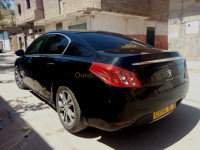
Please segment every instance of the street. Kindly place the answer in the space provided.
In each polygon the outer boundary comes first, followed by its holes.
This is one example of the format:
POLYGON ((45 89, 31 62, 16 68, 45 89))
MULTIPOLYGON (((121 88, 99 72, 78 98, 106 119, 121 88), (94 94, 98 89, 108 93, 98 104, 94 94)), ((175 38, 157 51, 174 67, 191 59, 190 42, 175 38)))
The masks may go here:
POLYGON ((74 135, 67 132, 62 126, 57 115, 56 111, 52 108, 40 98, 28 90, 20 90, 15 83, 13 69, 14 71, 14 62, 16 58, 12 51, 8 53, 0 53, 0 118, 3 118, 0 122, 1 129, 0 130, 0 150, 33 150, 37 149, 48 150, 54 149, 55 150, 98 150, 96 149, 103 150, 115 149, 122 150, 158 150, 162 149, 175 150, 200 150, 200 92, 199 90, 200 86, 200 70, 195 70, 193 69, 189 70, 190 85, 189 92, 186 98, 176 110, 168 116, 156 122, 137 128, 129 128, 121 131, 113 132, 107 132, 93 128, 88 128, 82 132, 74 134, 74 135))

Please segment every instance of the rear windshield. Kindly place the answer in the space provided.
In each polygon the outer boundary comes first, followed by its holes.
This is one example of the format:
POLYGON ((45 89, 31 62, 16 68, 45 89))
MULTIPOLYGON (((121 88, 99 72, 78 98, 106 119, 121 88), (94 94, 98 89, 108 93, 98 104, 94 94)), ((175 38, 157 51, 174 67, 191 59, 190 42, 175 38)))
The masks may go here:
POLYGON ((135 48, 140 48, 149 47, 141 42, 134 41, 133 39, 126 36, 125 36, 118 34, 109 33, 93 32, 85 32, 83 33, 77 33, 78 36, 83 39, 83 40, 97 51, 110 50, 118 49, 135 48))

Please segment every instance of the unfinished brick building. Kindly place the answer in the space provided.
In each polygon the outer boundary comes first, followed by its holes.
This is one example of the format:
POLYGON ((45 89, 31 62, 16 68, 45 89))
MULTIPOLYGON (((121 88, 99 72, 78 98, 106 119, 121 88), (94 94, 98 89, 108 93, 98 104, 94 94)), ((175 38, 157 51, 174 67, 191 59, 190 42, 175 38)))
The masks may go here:
POLYGON ((24 35, 20 35, 18 38, 18 43, 20 48, 24 48, 28 46, 37 35, 48 31, 64 29, 64 30, 73 29, 78 29, 99 30, 115 32, 130 35, 143 41, 155 46, 155 47, 164 49, 168 49, 168 22, 169 0, 16 0, 15 2, 16 20, 17 26, 21 28, 24 32, 24 35))
POLYGON ((44 13, 43 4, 43 0, 15 0, 15 5, 16 23, 17 27, 22 28, 20 29, 24 32, 22 34, 18 34, 17 37, 18 45, 18 49, 26 49, 27 46, 40 34, 44 33, 44 27, 42 26, 34 26, 34 22, 39 20, 44 19, 44 13))
POLYGON ((45 19, 36 22, 35 25, 43 25, 46 32, 54 30, 65 29, 63 30, 74 29, 78 29, 99 30, 116 32, 133 36, 158 48, 168 49, 168 41, 167 37, 168 33, 168 20, 169 0, 43 0, 44 10, 45 19))

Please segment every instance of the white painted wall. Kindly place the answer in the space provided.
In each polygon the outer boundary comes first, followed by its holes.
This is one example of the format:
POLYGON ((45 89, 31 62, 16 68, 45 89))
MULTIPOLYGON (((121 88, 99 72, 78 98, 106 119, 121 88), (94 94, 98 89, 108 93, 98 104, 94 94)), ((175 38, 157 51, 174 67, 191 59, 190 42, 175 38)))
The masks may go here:
MULTIPOLYGON (((68 30, 68 26, 80 24, 85 23, 87 23, 87 29, 90 30, 97 30, 114 32, 124 34, 142 34, 142 35, 146 34, 146 22, 145 17, 134 16, 118 14, 117 13, 101 12, 93 12, 93 16, 83 16, 73 20, 67 20, 67 19, 62 21, 63 25, 63 30, 68 30)), ((45 32, 56 30, 56 23, 51 23, 53 24, 49 24, 45 25, 45 32)))
MULTIPOLYGON (((68 27, 72 25, 82 24, 83 23, 87 23, 87 29, 90 30, 97 30, 113 32, 124 34, 137 35, 146 35, 147 29, 147 27, 155 27, 156 29, 156 35, 168 35, 168 23, 166 22, 151 21, 147 21, 145 17, 126 15, 108 12, 100 12, 94 11, 91 16, 81 16, 76 19, 72 20, 68 20, 66 19, 62 21, 63 25, 63 30, 68 30, 68 27)), ((51 24, 47 24, 45 27, 45 32, 56 30, 56 22, 51 24)))
POLYGON ((90 29, 95 30, 107 31, 120 33, 123 34, 146 34, 146 22, 144 17, 132 16, 128 15, 124 15, 115 13, 103 12, 97 12, 94 17, 91 17, 91 23, 90 29))
POLYGON ((178 51, 182 54, 182 56, 186 58, 186 60, 194 60, 192 61, 200 60, 200 43, 199 45, 200 37, 200 24, 199 26, 200 18, 200 12, 199 14, 200 6, 200 1, 194 0, 183 0, 185 1, 179 0, 170 0, 169 15, 169 20, 168 24, 169 28, 168 29, 169 33, 168 37, 169 45, 169 50, 178 51))
POLYGON ((5 31, 2 33, 1 31, 0 36, 0 41, 4 42, 3 43, 3 50, 6 51, 11 51, 10 40, 8 36, 8 32, 6 31, 5 31))

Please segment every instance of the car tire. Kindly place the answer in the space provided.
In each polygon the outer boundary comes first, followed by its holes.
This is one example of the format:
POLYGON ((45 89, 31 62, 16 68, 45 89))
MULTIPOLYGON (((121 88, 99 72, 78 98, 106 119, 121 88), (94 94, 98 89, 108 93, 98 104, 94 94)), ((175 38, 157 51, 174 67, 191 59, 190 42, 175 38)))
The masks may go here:
POLYGON ((64 86, 60 86, 57 91, 56 96, 56 106, 59 118, 62 124, 67 131, 71 133, 75 133, 85 129, 87 126, 85 122, 84 123, 84 119, 81 114, 81 110, 77 100, 74 94, 68 87, 64 86))
POLYGON ((17 85, 20 89, 26 89, 26 87, 23 81, 23 80, 20 70, 18 66, 16 66, 14 72, 15 77, 15 81, 17 85))

